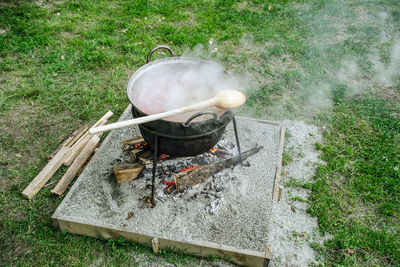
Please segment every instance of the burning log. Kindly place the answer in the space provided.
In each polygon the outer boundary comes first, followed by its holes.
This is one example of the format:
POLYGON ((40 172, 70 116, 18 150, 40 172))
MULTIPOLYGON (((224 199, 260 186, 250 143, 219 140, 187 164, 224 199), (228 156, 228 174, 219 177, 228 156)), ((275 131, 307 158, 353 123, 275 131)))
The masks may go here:
POLYGON ((131 181, 137 178, 144 168, 145 167, 143 164, 139 163, 135 163, 131 164, 130 163, 126 164, 122 164, 114 166, 113 169, 116 179, 117 183, 123 183, 121 182, 131 181))
POLYGON ((143 162, 144 164, 153 162, 152 161, 152 152, 150 151, 150 147, 148 143, 145 142, 143 138, 139 136, 132 139, 131 139, 121 142, 122 145, 121 149, 124 151, 128 151, 131 157, 134 162, 143 162))
POLYGON ((171 184, 164 190, 169 194, 171 194, 175 189, 176 188, 175 183, 171 184))
POLYGON ((143 137, 139 136, 132 139, 126 140, 122 142, 121 141, 122 146, 123 147, 121 147, 123 151, 128 150, 136 149, 139 148, 141 142, 142 143, 144 141, 143 137))
MULTIPOLYGON (((175 186, 177 190, 181 191, 187 188, 195 185, 199 183, 204 182, 209 179, 209 177, 227 168, 237 165, 240 161, 239 156, 235 156, 237 157, 230 158, 216 163, 200 166, 196 168, 180 173, 179 173, 174 176, 175 186)), ((262 147, 257 147, 242 153, 242 160, 243 160, 257 153, 262 147)), ((168 186, 167 194, 173 191, 173 186, 168 186)))

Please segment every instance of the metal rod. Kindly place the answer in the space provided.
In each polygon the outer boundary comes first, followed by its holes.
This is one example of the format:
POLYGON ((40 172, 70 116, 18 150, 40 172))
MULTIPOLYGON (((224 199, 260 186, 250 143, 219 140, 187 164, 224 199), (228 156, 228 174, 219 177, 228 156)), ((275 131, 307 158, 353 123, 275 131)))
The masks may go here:
POLYGON ((158 145, 158 135, 155 135, 154 138, 154 145, 153 162, 152 179, 152 185, 151 198, 151 202, 153 208, 154 206, 154 201, 155 183, 155 179, 157 163, 158 145))
POLYGON ((240 165, 244 164, 243 163, 242 160, 242 156, 241 152, 240 143, 238 135, 236 123, 235 116, 233 115, 232 119, 234 130, 237 146, 238 150, 240 165))

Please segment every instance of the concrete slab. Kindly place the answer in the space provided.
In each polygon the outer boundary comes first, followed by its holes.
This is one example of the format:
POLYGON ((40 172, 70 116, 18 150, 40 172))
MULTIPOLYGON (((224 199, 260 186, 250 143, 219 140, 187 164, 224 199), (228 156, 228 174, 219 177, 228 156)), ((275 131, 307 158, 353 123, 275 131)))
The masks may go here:
MULTIPOLYGON (((258 145, 263 146, 261 151, 249 158, 247 164, 222 171, 205 183, 188 190, 168 196, 163 193, 164 184, 158 179, 157 204, 154 208, 147 208, 143 199, 150 194, 151 190, 148 186, 151 182, 151 169, 145 171, 144 177, 130 182, 117 184, 112 173, 112 166, 123 157, 120 142, 140 135, 137 127, 114 130, 108 136, 70 190, 52 217, 54 222, 64 231, 91 236, 102 236, 106 238, 117 238, 121 236, 127 239, 150 245, 153 238, 158 238, 160 247, 177 247, 199 255, 217 254, 240 259, 236 263, 248 265, 258 265, 266 257, 265 253, 267 245, 272 202, 272 196, 276 167, 281 165, 281 152, 279 146, 281 125, 273 123, 260 121, 247 118, 237 117, 238 130, 243 152, 258 145), (249 259, 244 259, 242 255, 248 255, 249 259)), ((232 122, 227 128, 223 138, 218 145, 236 151, 232 122)), ((129 106, 119 120, 131 119, 129 106)), ((190 157, 175 160, 190 162, 190 157)), ((161 166, 167 166, 169 162, 165 161, 161 166)))

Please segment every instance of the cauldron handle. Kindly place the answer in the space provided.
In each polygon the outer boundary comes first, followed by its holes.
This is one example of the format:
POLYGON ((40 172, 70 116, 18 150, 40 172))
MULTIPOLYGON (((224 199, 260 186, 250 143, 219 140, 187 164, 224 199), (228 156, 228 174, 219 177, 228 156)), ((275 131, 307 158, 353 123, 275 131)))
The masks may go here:
POLYGON ((190 125, 191 121, 200 116, 205 115, 213 115, 214 120, 218 120, 219 118, 218 114, 216 112, 212 111, 202 111, 200 112, 199 112, 191 116, 183 125, 186 127, 188 127, 190 125))
POLYGON ((176 56, 170 47, 163 45, 159 45, 161 46, 158 46, 152 49, 149 53, 147 57, 147 62, 148 64, 151 60, 151 57, 154 52, 159 49, 165 49, 169 51, 172 57, 176 56))

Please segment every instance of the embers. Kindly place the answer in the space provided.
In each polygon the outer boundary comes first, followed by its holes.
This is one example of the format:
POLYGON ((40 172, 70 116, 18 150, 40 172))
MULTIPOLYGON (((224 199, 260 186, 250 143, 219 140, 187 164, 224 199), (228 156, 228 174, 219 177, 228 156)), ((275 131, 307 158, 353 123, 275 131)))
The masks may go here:
POLYGON ((196 165, 184 167, 176 171, 169 171, 164 168, 162 169, 162 173, 159 175, 162 177, 163 183, 167 186, 166 191, 169 194, 175 189, 170 187, 175 184, 174 176, 175 175, 173 174, 186 172, 194 169, 198 167, 200 165, 198 164, 194 164, 196 165), (169 190, 167 189, 170 188, 169 190))
MULTIPOLYGON (((217 202, 212 202, 218 199, 222 202, 221 193, 216 188, 222 189, 224 178, 215 179, 214 175, 223 170, 234 166, 239 162, 235 152, 235 146, 232 142, 222 139, 217 146, 202 154, 192 157, 176 158, 163 154, 157 155, 157 163, 155 181, 155 195, 158 200, 162 202, 169 201, 177 201, 181 199, 185 201, 191 201, 196 199, 208 203, 212 209, 208 213, 217 212, 217 202)), ((126 168, 130 166, 135 166, 135 170, 127 171, 123 168, 122 173, 128 173, 132 176, 124 177, 123 181, 131 181, 137 178, 131 185, 143 189, 142 194, 138 195, 142 208, 149 207, 154 207, 155 204, 149 203, 148 193, 153 187, 148 183, 152 176, 154 153, 151 147, 141 138, 139 137, 122 142, 122 149, 125 160, 118 163, 124 163, 126 168), (142 166, 143 170, 138 174, 139 166, 142 166), (141 177, 145 179, 137 179, 141 177)), ((245 159, 248 153, 244 153, 245 159)), ((117 172, 115 172, 117 180, 118 180, 117 172)), ((256 153, 257 149, 252 153, 256 153)))

